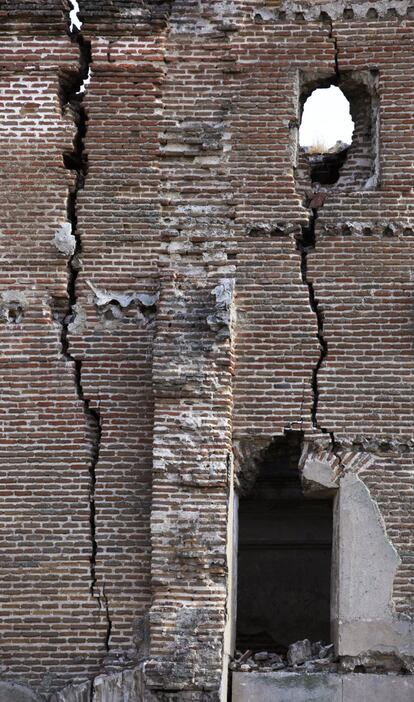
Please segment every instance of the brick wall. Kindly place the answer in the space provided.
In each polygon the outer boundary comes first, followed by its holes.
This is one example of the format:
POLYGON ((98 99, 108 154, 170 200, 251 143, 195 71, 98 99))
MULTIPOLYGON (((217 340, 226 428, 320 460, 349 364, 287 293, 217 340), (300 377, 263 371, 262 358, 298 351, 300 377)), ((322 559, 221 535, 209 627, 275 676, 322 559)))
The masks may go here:
POLYGON ((220 1, 128 2, 81 2, 82 41, 68 35, 67 10, 60 2, 0 2, 3 23, 0 133, 3 177, 0 324, 3 369, 0 514, 2 603, 0 613, 2 677, 30 683, 45 693, 98 673, 135 665, 148 655, 147 686, 171 690, 170 699, 218 699, 229 583, 227 537, 231 487, 231 438, 237 447, 236 470, 242 470, 243 456, 259 450, 287 429, 303 430, 308 441, 333 448, 344 462, 349 451, 372 453, 377 459, 361 474, 378 504, 389 536, 402 561, 392 593, 398 612, 409 613, 412 594, 412 403, 413 365, 411 244, 413 237, 413 21, 405 8, 396 16, 381 4, 353 3, 353 14, 338 2, 321 18, 312 3, 291 4, 220 1), (314 250, 307 253, 305 275, 299 242, 312 217, 294 175, 302 73, 322 81, 336 72, 378 71, 380 181, 376 190, 332 189, 316 217, 314 250), (75 260, 55 248, 54 235, 68 221, 67 204, 70 190, 76 205, 72 231, 78 240, 75 260), (87 120, 80 125, 75 91, 86 71, 81 59, 91 42, 91 79, 81 102, 87 120), (65 166, 62 154, 71 152, 76 134, 81 177, 65 166), (322 359, 317 315, 308 302, 311 284, 319 309, 319 331, 328 350, 322 359), (65 75, 72 87, 66 107, 60 102, 65 75))

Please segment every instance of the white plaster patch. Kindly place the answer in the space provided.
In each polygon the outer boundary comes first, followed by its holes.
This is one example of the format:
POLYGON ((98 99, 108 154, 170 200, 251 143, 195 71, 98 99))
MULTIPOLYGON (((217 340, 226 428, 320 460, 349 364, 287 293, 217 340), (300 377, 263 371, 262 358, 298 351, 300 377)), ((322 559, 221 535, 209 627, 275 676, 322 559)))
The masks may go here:
POLYGON ((68 331, 72 334, 80 334, 84 330, 87 319, 85 310, 83 308, 80 304, 74 304, 72 307, 72 312, 73 316, 71 321, 68 325, 68 331))
POLYGON ((396 550, 387 536, 384 523, 378 507, 367 487, 355 473, 346 473, 340 483, 338 511, 339 537, 337 546, 338 570, 337 578, 338 594, 338 630, 337 653, 343 656, 357 656, 367 651, 413 655, 412 623, 394 615, 392 604, 393 581, 401 560, 396 550))
POLYGON ((305 461, 302 473, 302 478, 304 482, 304 490, 310 492, 337 489, 338 485, 333 474, 332 468, 328 461, 324 461, 310 455, 309 454, 305 461))
POLYGON ((72 232, 72 226, 70 222, 66 222, 61 225, 59 229, 55 232, 53 242, 58 251, 66 256, 71 256, 74 254, 76 246, 76 239, 72 232))
POLYGON ((104 306, 112 301, 116 301, 121 307, 126 308, 132 303, 138 301, 143 307, 151 307, 157 303, 159 296, 158 292, 152 294, 133 292, 122 293, 118 291, 109 291, 103 288, 99 288, 89 281, 86 282, 94 293, 94 302, 97 307, 104 306))
POLYGON ((232 323, 234 322, 234 308, 233 304, 234 292, 234 279, 221 279, 216 287, 211 291, 215 298, 215 310, 213 314, 208 316, 207 322, 211 329, 220 333, 221 336, 230 337, 232 323))

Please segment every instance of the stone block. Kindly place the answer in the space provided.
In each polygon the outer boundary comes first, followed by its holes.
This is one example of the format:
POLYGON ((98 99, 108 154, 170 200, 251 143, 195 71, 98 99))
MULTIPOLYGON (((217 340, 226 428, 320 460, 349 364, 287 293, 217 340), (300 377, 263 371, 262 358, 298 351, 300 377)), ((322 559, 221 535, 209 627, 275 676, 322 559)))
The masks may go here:
POLYGON ((332 674, 274 673, 233 673, 233 689, 232 698, 233 702, 342 702, 342 684, 340 676, 332 674))
POLYGON ((27 687, 22 685, 9 682, 1 681, 0 684, 0 702, 43 702, 44 698, 41 697, 34 693, 34 691, 27 687))
POLYGON ((412 702, 414 699, 414 677, 409 675, 354 674, 343 676, 343 702, 386 702, 412 702))
POLYGON ((91 702, 91 681, 85 681, 87 682, 67 686, 61 690, 53 694, 48 702, 91 702))
POLYGON ((371 702, 411 702, 414 698, 414 677, 406 675, 364 674, 359 673, 343 675, 324 673, 271 673, 249 672, 249 673, 233 673, 233 689, 232 698, 233 702, 371 702))
POLYGON ((290 645, 287 654, 287 658, 289 665, 294 665, 301 664, 310 659, 312 655, 311 644, 308 639, 303 639, 305 640, 298 641, 290 645))

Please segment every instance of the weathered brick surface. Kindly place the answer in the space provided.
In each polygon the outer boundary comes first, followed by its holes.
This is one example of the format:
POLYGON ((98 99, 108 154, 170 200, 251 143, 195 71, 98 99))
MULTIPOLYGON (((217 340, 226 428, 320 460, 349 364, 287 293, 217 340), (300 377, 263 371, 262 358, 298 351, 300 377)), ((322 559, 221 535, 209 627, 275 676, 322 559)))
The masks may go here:
POLYGON ((67 287, 74 271, 53 243, 55 233, 67 220, 67 190, 75 187, 75 172, 65 168, 61 154, 71 152, 76 129, 73 112, 59 103, 63 85, 79 72, 79 47, 67 35, 67 9, 62 2, 0 2, 3 25, 0 134, 3 176, 0 329, 3 355, 1 524, 3 601, 0 610, 1 652, 6 678, 25 680, 46 691, 141 659, 149 653, 144 676, 149 688, 170 690, 163 699, 218 699, 228 587, 227 539, 232 437, 241 463, 286 429, 302 430, 313 443, 329 444, 332 431, 337 453, 347 461, 345 450, 372 453, 378 458, 361 474, 379 505, 388 535, 403 560, 393 586, 397 610, 408 614, 412 595, 412 436, 413 332, 412 328, 413 22, 405 5, 397 17, 381 4, 353 3, 354 15, 340 3, 326 5, 331 17, 319 16, 322 5, 240 2, 90 2, 81 2, 83 40, 91 41, 91 79, 82 102, 87 118, 83 149, 85 181, 76 193, 76 233, 81 244, 66 354, 62 352, 62 324, 69 305, 67 287), (295 178, 295 140, 302 80, 331 78, 336 72, 378 71, 379 131, 379 184, 375 190, 332 189, 315 222, 316 246, 308 255, 304 280, 298 243, 311 216, 295 178), (321 350, 307 282, 312 284, 322 317, 327 353, 312 384, 321 350))
POLYGON ((149 578, 150 564, 150 521, 153 407, 151 377, 154 313, 136 298, 123 300, 122 295, 151 296, 150 302, 155 302, 159 284, 155 276, 158 247, 159 208, 157 204, 158 172, 156 165, 158 137, 154 112, 158 108, 157 95, 159 76, 155 52, 153 66, 144 63, 135 41, 120 49, 126 65, 114 69, 106 62, 100 62, 99 50, 93 54, 93 78, 85 103, 89 121, 85 146, 88 157, 88 173, 84 189, 78 194, 78 225, 82 243, 82 269, 77 280, 77 301, 81 308, 79 328, 69 336, 74 356, 84 359, 82 378, 85 394, 92 399, 102 418, 101 450, 96 471, 96 527, 98 548, 96 570, 98 588, 105 587, 111 626, 111 648, 131 648, 134 622, 147 611, 150 600, 149 578))
POLYGON ((60 300, 66 300, 67 272, 66 260, 53 245, 54 234, 67 219, 66 204, 68 188, 74 183, 72 173, 63 168, 62 152, 71 149, 75 128, 69 114, 62 115, 59 97, 59 68, 78 71, 78 49, 65 37, 49 39, 28 36, 3 41, 1 93, 2 111, 2 266, 1 270, 2 424, 1 550, 2 554, 1 659, 8 675, 35 679, 39 684, 46 673, 57 680, 86 671, 91 660, 96 664, 102 637, 96 606, 89 594, 90 577, 89 494, 89 441, 82 408, 75 389, 73 367, 61 354, 60 327, 56 315, 60 300))

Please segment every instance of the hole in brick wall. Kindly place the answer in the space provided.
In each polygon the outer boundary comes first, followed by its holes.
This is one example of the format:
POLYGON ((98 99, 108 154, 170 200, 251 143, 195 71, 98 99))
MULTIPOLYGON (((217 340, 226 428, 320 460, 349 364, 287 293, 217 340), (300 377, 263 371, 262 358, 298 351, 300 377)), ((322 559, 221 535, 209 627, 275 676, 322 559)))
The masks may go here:
POLYGON ((17 303, 11 303, 7 310, 7 321, 13 324, 17 324, 21 322, 23 317, 24 312, 22 306, 17 303))
POLYGON ((339 177, 340 171, 347 157, 349 148, 351 144, 354 127, 350 111, 350 104, 341 90, 336 86, 332 85, 328 88, 318 88, 314 90, 304 104, 303 114, 299 134, 299 142, 309 160, 311 177, 312 182, 317 182, 323 185, 328 185, 336 183, 339 177))
POLYGON ((69 14, 70 20, 70 31, 72 32, 74 28, 80 31, 82 24, 78 16, 80 11, 79 4, 77 0, 69 0, 72 9, 71 9, 69 14))
POLYGON ((307 195, 312 187, 313 191, 339 189, 368 190, 377 188, 379 181, 379 167, 378 144, 379 139, 378 98, 377 87, 378 77, 377 70, 346 72, 317 80, 313 76, 301 75, 301 90, 299 112, 302 117, 299 132, 299 149, 295 172, 297 184, 307 195))
POLYGON ((300 146, 307 148, 317 149, 322 153, 327 152, 339 142, 348 146, 351 145, 354 126, 350 111, 350 104, 342 91, 336 86, 332 85, 327 88, 318 88, 314 90, 304 104, 303 112, 299 135, 300 146))
POLYGON ((267 651, 285 654, 291 642, 304 639, 330 641, 330 581, 332 538, 332 499, 313 499, 303 496, 298 466, 302 444, 302 433, 289 431, 285 436, 274 439, 263 454, 258 466, 257 477, 248 494, 241 496, 239 506, 238 582, 236 647, 240 650, 267 651))

